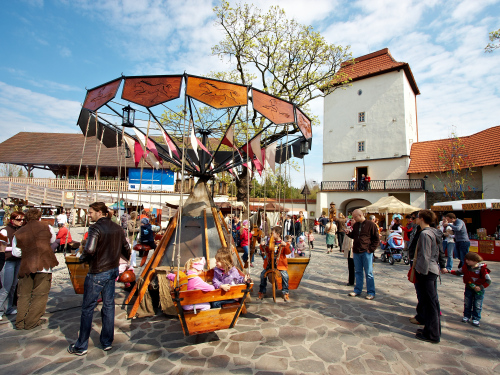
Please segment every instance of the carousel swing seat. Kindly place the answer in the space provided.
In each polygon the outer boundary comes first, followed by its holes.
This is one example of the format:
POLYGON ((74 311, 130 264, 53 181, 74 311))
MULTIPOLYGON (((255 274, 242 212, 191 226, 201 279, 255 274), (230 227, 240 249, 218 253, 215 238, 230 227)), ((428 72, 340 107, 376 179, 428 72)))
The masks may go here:
MULTIPOLYGON (((178 287, 176 283, 171 282, 171 296, 177 309, 179 319, 181 323, 183 331, 186 336, 201 334, 234 327, 240 314, 246 312, 245 304, 245 299, 253 287, 253 283, 240 284, 231 286, 230 290, 226 291, 219 289, 207 292, 200 290, 186 290, 187 286, 187 277, 181 273, 178 287), (212 308, 208 310, 184 310, 183 306, 200 304, 234 299, 238 302, 223 304, 221 308, 212 308)), ((207 282, 213 278, 213 270, 210 270, 198 275, 207 282)))

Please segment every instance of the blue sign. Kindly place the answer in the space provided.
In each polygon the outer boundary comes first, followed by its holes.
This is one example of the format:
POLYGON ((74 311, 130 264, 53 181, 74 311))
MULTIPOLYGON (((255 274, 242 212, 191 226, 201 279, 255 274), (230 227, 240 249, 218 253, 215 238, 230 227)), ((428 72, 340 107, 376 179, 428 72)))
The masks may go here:
POLYGON ((174 172, 171 170, 165 170, 143 169, 142 174, 142 185, 141 182, 141 168, 131 168, 128 170, 129 174, 129 189, 134 190, 139 190, 140 186, 142 190, 165 191, 174 191, 174 172))

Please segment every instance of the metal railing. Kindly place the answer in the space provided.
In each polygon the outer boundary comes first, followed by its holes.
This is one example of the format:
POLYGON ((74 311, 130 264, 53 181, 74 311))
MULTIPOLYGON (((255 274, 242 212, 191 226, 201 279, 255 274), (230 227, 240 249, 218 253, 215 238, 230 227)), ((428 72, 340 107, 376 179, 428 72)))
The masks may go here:
POLYGON ((394 180, 373 180, 367 183, 362 184, 361 182, 345 181, 321 181, 321 191, 425 191, 425 180, 421 179, 396 179, 394 180))

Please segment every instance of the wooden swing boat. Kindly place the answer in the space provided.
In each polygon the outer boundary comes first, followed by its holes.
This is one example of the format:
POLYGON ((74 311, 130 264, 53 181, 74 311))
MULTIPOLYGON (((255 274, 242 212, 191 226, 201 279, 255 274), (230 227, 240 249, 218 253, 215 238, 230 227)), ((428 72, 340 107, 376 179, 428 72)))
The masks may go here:
MULTIPOLYGON (((205 181, 198 181, 186 204, 184 216, 179 220, 179 213, 170 221, 162 240, 145 267, 141 276, 144 281, 132 308, 128 314, 128 318, 134 318, 150 282, 156 274, 155 270, 159 265, 169 266, 174 270, 173 264, 168 264, 169 260, 167 253, 174 251, 173 240, 177 225, 192 226, 192 233, 182 233, 180 246, 184 246, 184 252, 188 248, 189 243, 181 241, 183 236, 189 234, 196 237, 194 232, 193 220, 199 220, 202 226, 199 230, 201 235, 197 254, 188 253, 184 254, 181 250, 181 257, 190 259, 193 255, 204 256, 207 260, 215 255, 214 250, 219 246, 228 247, 226 239, 230 234, 221 214, 213 205, 205 181), (209 233, 208 222, 214 225, 209 233), (192 206, 196 207, 193 214, 190 210, 192 206), (218 246, 210 246, 216 240, 218 246), (206 203, 204 206, 199 203, 206 203)), ((220 289, 209 292, 205 292, 198 290, 187 291, 183 290, 182 285, 178 286, 171 284, 170 293, 178 314, 183 331, 186 336, 216 331, 222 329, 233 328, 240 314, 245 312, 245 300, 254 283, 249 283, 232 286, 228 293, 220 289), (227 304, 221 308, 195 312, 184 310, 181 306, 219 301, 228 299, 239 299, 239 302, 227 304)), ((236 260, 238 270, 242 276, 243 264, 237 252, 233 246, 233 256, 236 260)), ((213 270, 207 270, 200 275, 204 280, 209 281, 213 279, 213 270)), ((135 285, 125 302, 126 304, 130 303, 137 290, 137 284, 135 285)))
POLYGON ((74 290, 76 294, 84 294, 84 282, 89 270, 89 263, 80 263, 79 257, 72 255, 66 255, 65 259, 66 263, 74 290))
MULTIPOLYGON (((173 282, 171 282, 171 295, 177 310, 179 319, 181 323, 184 335, 186 336, 211 332, 218 330, 233 328, 240 314, 246 312, 245 301, 253 286, 252 282, 244 284, 234 285, 227 292, 221 289, 217 289, 213 291, 205 292, 198 290, 194 290, 188 291, 183 289, 182 285, 175 287, 173 282), (219 301, 239 298, 238 302, 225 304, 220 308, 212 308, 204 311, 184 310, 182 306, 219 301)), ((208 270, 199 275, 204 281, 210 281, 213 277, 213 270, 208 270)), ((240 275, 244 275, 239 269, 240 275)))

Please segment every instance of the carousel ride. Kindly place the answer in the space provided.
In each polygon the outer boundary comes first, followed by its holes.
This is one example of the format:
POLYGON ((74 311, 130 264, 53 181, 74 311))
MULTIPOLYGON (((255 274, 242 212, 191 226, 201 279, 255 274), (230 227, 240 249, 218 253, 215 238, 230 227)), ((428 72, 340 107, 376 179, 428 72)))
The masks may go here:
MULTIPOLYGON (((187 177, 198 178, 185 202, 186 187, 183 180, 180 184, 180 202, 176 215, 172 217, 165 232, 125 302, 128 304, 136 297, 127 317, 134 319, 151 283, 165 270, 176 273, 176 280, 171 284, 160 283, 160 288, 169 288, 159 293, 170 297, 175 306, 185 335, 196 334, 234 327, 240 313, 245 310, 245 299, 253 286, 252 282, 232 286, 228 292, 219 289, 209 292, 194 290, 184 290, 179 270, 189 258, 206 257, 207 265, 201 277, 208 281, 212 278, 216 251, 222 247, 229 247, 240 273, 248 273, 234 245, 232 234, 213 200, 213 182, 221 176, 229 176, 233 183, 243 176, 246 180, 247 197, 246 214, 249 219, 249 182, 253 174, 265 175, 271 169, 274 173, 276 163, 283 164, 293 157, 303 158, 310 150, 312 138, 311 121, 302 110, 292 103, 249 86, 186 74, 163 76, 124 76, 88 90, 78 122, 85 137, 96 137, 104 147, 117 147, 117 154, 134 158, 136 166, 141 165, 141 177, 145 163, 156 170, 173 169, 179 172, 181 181, 187 177), (196 313, 185 311, 181 306, 236 298, 239 302, 196 313), (123 87, 120 100, 116 97, 123 82, 123 87)), ((297 288, 309 259, 291 259, 290 289, 297 288)), ((81 271, 74 270, 71 277, 80 280, 86 268, 81 265, 81 271)), ((273 226, 277 224, 276 218, 267 216, 264 209, 264 220, 273 226)), ((274 279, 271 272, 270 280, 273 286, 273 294, 279 280, 274 279)), ((270 234, 264 225, 264 236, 270 234)))

